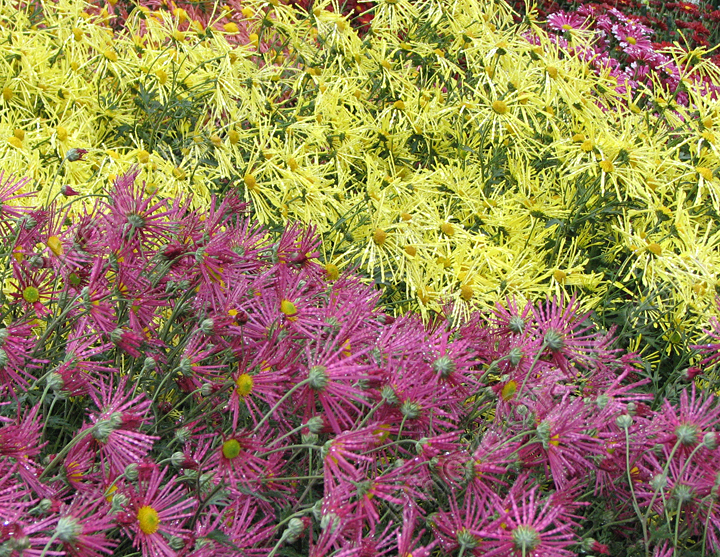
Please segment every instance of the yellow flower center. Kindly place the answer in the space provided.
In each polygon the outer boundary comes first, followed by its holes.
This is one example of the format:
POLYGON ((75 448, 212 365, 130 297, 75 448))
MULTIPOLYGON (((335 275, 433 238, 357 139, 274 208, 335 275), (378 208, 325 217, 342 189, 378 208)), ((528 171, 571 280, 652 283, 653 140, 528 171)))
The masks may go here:
POLYGON ((39 291, 36 287, 32 286, 27 286, 23 291, 22 295, 24 300, 28 303, 33 303, 38 302, 40 296, 39 291))
POLYGON ((137 514, 140 530, 144 533, 150 535, 156 533, 159 528, 160 521, 158 513, 152 506, 144 506, 139 509, 137 514))
POLYGON ((630 36, 628 37, 627 38, 627 42, 631 45, 636 45, 637 41, 634 37, 630 36))
POLYGON ((492 102, 492 108, 495 113, 500 114, 505 114, 508 110, 507 104, 503 101, 499 100, 492 102))
POLYGON ((288 319, 292 321, 296 319, 297 309, 294 303, 288 300, 282 300, 280 309, 282 313, 288 317, 288 319))
POLYGON ((223 456, 228 459, 231 460, 235 458, 239 455, 241 447, 239 442, 235 439, 231 439, 223 443, 222 450, 223 456))
POLYGON ((248 396, 251 393, 254 386, 254 380, 252 376, 246 373, 242 373, 236 381, 237 391, 239 396, 244 397, 248 396))

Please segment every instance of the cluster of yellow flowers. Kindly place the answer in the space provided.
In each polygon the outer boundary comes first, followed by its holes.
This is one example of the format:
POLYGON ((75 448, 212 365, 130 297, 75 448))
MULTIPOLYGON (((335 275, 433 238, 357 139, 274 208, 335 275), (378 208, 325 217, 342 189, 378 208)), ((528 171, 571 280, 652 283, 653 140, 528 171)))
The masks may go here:
POLYGON ((387 285, 402 306, 437 311, 452 300, 459 315, 508 297, 531 298, 549 293, 580 292, 583 307, 609 313, 636 301, 650 309, 627 314, 628 323, 652 316, 669 345, 691 342, 714 308, 720 258, 720 103, 703 94, 692 74, 702 74, 720 85, 720 71, 708 64, 691 65, 675 51, 690 104, 679 107, 670 96, 648 90, 621 95, 612 75, 597 75, 577 53, 590 49, 590 36, 573 30, 569 47, 561 50, 529 17, 518 27, 504 2, 484 0, 379 0, 370 32, 361 38, 332 3, 317 4, 310 16, 276 1, 249 0, 240 15, 251 32, 246 43, 227 39, 239 29, 185 24, 186 12, 139 9, 130 15, 123 30, 114 30, 111 16, 92 14, 82 2, 61 0, 43 13, 20 11, 5 1, 0 8, 4 54, 1 71, 0 156, 4 170, 31 177, 43 200, 66 184, 83 193, 99 193, 118 174, 139 163, 147 190, 168 197, 193 192, 196 204, 205 202, 212 192, 238 187, 265 224, 299 220, 319 227, 329 275, 357 263, 379 284, 387 285), (88 149, 85 160, 60 166, 68 148, 88 149))

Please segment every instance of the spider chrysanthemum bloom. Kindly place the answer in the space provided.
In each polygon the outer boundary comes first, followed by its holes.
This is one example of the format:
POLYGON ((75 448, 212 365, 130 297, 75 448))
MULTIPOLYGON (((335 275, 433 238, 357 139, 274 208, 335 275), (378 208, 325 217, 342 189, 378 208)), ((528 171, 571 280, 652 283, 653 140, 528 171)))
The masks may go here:
POLYGON ((654 426, 660 436, 660 441, 670 447, 678 445, 677 450, 685 454, 689 454, 702 442, 706 433, 715 432, 720 421, 720 406, 712 394, 696 392, 695 383, 690 388, 690 394, 686 388, 681 392, 679 404, 673 404, 667 400, 664 401, 661 411, 656 415, 654 426))
POLYGON ((579 312, 579 302, 574 296, 567 301, 563 296, 559 300, 554 297, 533 310, 537 327, 537 335, 541 338, 545 349, 554 364, 565 373, 575 373, 570 368, 580 366, 587 369, 592 369, 602 363, 611 361, 618 352, 610 348, 612 339, 609 333, 604 334, 594 330, 594 326, 589 320, 589 313, 583 314, 579 312))
POLYGON ((103 554, 111 554, 117 542, 109 539, 107 535, 113 526, 113 519, 109 512, 109 507, 104 499, 89 500, 84 494, 75 497, 69 505, 64 505, 60 512, 60 517, 55 528, 54 535, 64 551, 69 555, 81 557, 99 557, 103 554))
POLYGON ((138 462, 147 455, 157 437, 143 433, 139 428, 148 421, 146 415, 151 403, 144 393, 132 398, 133 390, 126 377, 115 384, 111 381, 99 384, 100 397, 91 391, 90 395, 99 411, 91 414, 92 425, 85 427, 91 430, 89 436, 84 438, 83 444, 87 443, 92 445, 106 464, 110 475, 122 473, 129 464, 138 462))
POLYGON ((157 468, 153 468, 148 479, 140 480, 136 490, 129 490, 125 493, 129 501, 118 521, 125 532, 133 538, 133 546, 141 549, 143 557, 153 557, 159 555, 174 555, 176 550, 170 545, 176 537, 181 540, 190 533, 183 528, 186 519, 192 515, 192 510, 197 504, 197 500, 186 496, 184 489, 172 478, 165 482, 166 470, 161 471, 157 468))
POLYGON ((0 235, 9 237, 15 227, 15 219, 19 218, 30 210, 30 208, 16 205, 19 200, 35 195, 35 192, 18 193, 31 181, 27 178, 16 180, 14 175, 5 175, 4 171, 0 171, 0 235))
POLYGON ((482 553, 486 557, 572 557, 575 553, 565 548, 575 544, 577 538, 572 530, 572 522, 565 515, 565 509, 561 506, 553 505, 551 500, 538 497, 538 490, 536 486, 529 489, 512 489, 502 507, 508 509, 495 521, 482 531, 486 550, 482 553))
POLYGON ((106 206, 108 210, 104 216, 107 222, 108 244, 113 250, 158 248, 162 243, 170 240, 170 235, 182 212, 180 197, 170 204, 165 200, 147 194, 137 181, 139 170, 135 168, 117 179, 106 206))

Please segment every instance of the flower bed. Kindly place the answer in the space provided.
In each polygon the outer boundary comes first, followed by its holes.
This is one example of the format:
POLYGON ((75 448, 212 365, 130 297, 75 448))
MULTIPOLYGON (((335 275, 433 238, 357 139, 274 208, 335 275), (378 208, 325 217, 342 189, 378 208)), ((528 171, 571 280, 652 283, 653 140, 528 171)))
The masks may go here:
POLYGON ((69 2, 0 6, 6 60, 0 102, 0 247, 3 283, 0 306, 0 555, 435 555, 711 554, 720 550, 716 476, 718 321, 720 72, 705 52, 651 43, 651 31, 619 11, 580 22, 567 11, 542 24, 531 15, 518 22, 503 2, 377 2, 355 28, 337 5, 249 2, 219 10, 213 4, 91 6, 69 2))

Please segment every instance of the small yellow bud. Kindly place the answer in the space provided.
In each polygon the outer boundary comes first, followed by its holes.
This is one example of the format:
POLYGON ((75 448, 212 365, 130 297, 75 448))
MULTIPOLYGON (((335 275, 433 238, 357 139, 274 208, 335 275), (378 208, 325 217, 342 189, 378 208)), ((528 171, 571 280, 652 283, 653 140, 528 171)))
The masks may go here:
POLYGON ((7 86, 3 88, 2 93, 3 98, 6 102, 11 100, 13 98, 14 94, 13 90, 8 86, 7 86))
POLYGON ((258 188, 257 183, 255 178, 253 174, 246 174, 244 177, 244 181, 249 191, 254 191, 258 188))
POLYGON ((22 141, 25 137, 25 132, 23 129, 19 129, 19 128, 14 130, 13 135, 22 141))
POLYGON ((22 141, 15 136, 14 135, 8 138, 8 143, 17 148, 22 148, 22 141))
POLYGON ((406 212, 402 212, 400 216, 403 221, 409 221, 412 219, 412 215, 406 212))
POLYGON ((548 76, 553 79, 556 79, 558 75, 558 70, 556 67, 552 66, 548 66, 546 69, 548 76))
POLYGON ((508 109, 507 105, 504 101, 498 100, 497 100, 492 103, 492 110, 496 113, 501 115, 507 113, 508 109))
POLYGON ((338 268, 335 264, 329 263, 325 266, 325 270, 327 275, 328 280, 331 281, 337 280, 339 276, 339 270, 338 268))
POLYGON ((259 36, 255 33, 250 33, 248 37, 249 42, 255 46, 257 47, 259 43, 259 36))
POLYGON ((713 126, 713 118, 709 116, 705 116, 701 121, 702 125, 706 128, 709 128, 713 126))
POLYGON ((149 162, 149 154, 146 150, 142 149, 140 150, 139 150, 136 156, 137 156, 138 162, 144 164, 148 162, 149 162))
POLYGON ((588 139, 583 142, 581 146, 581 150, 587 153, 587 152, 591 152, 593 150, 594 146, 593 142, 588 139))
POLYGON ((614 166, 612 161, 608 159, 603 159, 605 160, 600 161, 599 165, 604 172, 609 173, 613 171, 614 170, 614 166))
POLYGON ((473 290, 472 286, 468 285, 469 284, 465 284, 461 286, 460 291, 460 297, 466 302, 471 300, 474 294, 474 290, 473 290))
POLYGON ((223 25, 223 27, 226 32, 234 34, 239 32, 239 28, 237 24, 234 22, 229 22, 223 25))
POLYGON ((405 108, 405 105, 403 101, 401 100, 396 100, 393 105, 395 109, 402 110, 406 109, 405 108))
POLYGON ((252 9, 248 7, 246 7, 241 10, 242 15, 246 18, 249 19, 253 17, 254 13, 252 9))
POLYGON ((415 257, 416 253, 417 255, 417 250, 414 246, 408 245, 404 247, 404 251, 411 257, 415 257))
POLYGON ((177 41, 182 43, 185 39, 186 33, 177 29, 173 31, 173 38, 177 41))
POLYGON ((167 81, 168 76, 166 72, 162 69, 158 69, 155 73, 159 83, 163 86, 167 81))
POLYGON ((558 283, 563 284, 567 278, 567 274, 563 271, 559 269, 554 271, 553 276, 553 277, 558 283))
POLYGON ((57 126, 56 131, 57 139, 60 141, 64 141, 67 139, 68 135, 68 131, 62 126, 57 126))
POLYGON ((232 129, 228 131, 228 138, 231 144, 234 145, 238 143, 240 138, 239 134, 236 130, 232 129))
POLYGON ((72 29, 72 31, 74 38, 77 42, 81 41, 84 35, 83 31, 80 29, 76 27, 72 29))
POLYGON ((711 181, 713 178, 713 174, 710 168, 704 167, 696 167, 696 171, 703 179, 707 181, 711 181))
POLYGON ((183 180, 187 177, 186 176, 185 170, 179 167, 174 167, 173 172, 174 176, 179 180, 183 180))
POLYGON ((292 157, 290 157, 287 162, 289 167, 292 171, 296 171, 299 167, 299 166, 296 160, 292 157))
POLYGON ((112 49, 107 49, 103 54, 106 59, 115 63, 118 59, 117 53, 112 49))
POLYGON ((211 143, 216 147, 220 147, 222 144, 222 139, 216 134, 211 134, 210 139, 211 143))
POLYGON ((449 237, 455 236, 454 235, 455 231, 453 225, 450 223, 446 222, 441 224, 440 228, 442 233, 449 237))
POLYGON ((381 247, 385 242, 387 238, 387 233, 383 230, 379 228, 376 228, 373 233, 372 239, 375 244, 381 247))
POLYGON ((648 251, 657 256, 660 256, 662 253, 662 248, 658 243, 654 242, 648 244, 647 249, 648 251))

